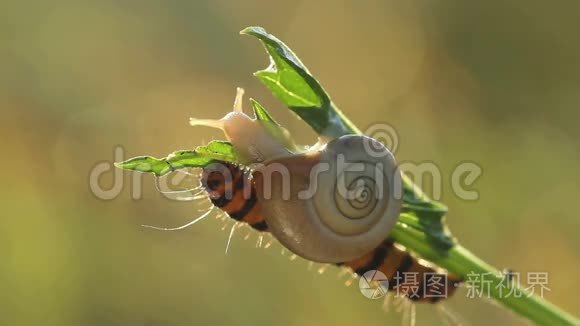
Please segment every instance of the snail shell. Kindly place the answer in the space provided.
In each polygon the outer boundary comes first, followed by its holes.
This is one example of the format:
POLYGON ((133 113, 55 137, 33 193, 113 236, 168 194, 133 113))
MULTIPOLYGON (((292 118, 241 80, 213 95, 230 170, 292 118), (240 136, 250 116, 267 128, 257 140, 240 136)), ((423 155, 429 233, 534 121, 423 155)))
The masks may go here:
POLYGON ((319 151, 292 155, 268 160, 266 164, 256 169, 254 179, 258 199, 262 205, 262 213, 273 235, 287 248, 301 257, 314 261, 325 263, 340 263, 358 258, 371 251, 385 239, 396 222, 399 215, 401 203, 401 178, 392 153, 380 142, 363 135, 347 135, 331 141, 319 151))

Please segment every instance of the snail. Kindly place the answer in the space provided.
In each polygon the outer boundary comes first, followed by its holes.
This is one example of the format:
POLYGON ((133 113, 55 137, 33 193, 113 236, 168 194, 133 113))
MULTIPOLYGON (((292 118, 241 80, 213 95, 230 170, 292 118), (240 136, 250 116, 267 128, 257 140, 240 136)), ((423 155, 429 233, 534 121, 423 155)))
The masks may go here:
POLYGON ((284 246, 301 257, 317 262, 339 264, 353 260, 371 252, 385 240, 398 219, 401 205, 401 178, 393 154, 379 141, 363 135, 348 135, 329 140, 325 138, 310 148, 302 149, 293 143, 288 131, 274 122, 250 117, 242 111, 243 89, 238 88, 232 112, 218 120, 190 118, 190 125, 205 126, 221 129, 234 148, 241 164, 252 168, 252 190, 258 203, 269 232, 284 246))

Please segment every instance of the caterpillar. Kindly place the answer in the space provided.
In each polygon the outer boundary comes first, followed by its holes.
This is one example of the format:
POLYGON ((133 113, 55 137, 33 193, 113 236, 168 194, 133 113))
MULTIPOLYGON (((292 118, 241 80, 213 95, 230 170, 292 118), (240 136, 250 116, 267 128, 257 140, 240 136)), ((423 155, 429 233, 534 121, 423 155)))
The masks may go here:
MULTIPOLYGON (((403 248, 387 238, 376 247, 364 255, 353 260, 334 264, 337 266, 349 268, 352 272, 360 276, 364 275, 367 271, 377 270, 383 273, 388 281, 388 289, 414 302, 435 303, 441 300, 452 296, 461 283, 461 279, 451 274, 439 271, 425 264, 403 248)), ((203 168, 201 176, 201 183, 213 205, 238 222, 244 223, 259 232, 269 232, 269 228, 262 214, 260 202, 257 197, 254 180, 251 170, 238 164, 227 162, 215 162, 203 168)))

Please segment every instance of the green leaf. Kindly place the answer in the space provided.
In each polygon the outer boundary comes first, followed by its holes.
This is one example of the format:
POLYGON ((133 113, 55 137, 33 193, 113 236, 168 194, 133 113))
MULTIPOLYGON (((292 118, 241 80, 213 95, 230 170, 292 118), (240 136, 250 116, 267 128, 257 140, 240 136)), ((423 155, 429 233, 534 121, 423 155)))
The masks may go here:
MULTIPOLYGON (((289 106, 294 107, 312 107, 316 108, 321 106, 321 99, 308 86, 304 79, 289 65, 282 61, 278 62, 280 63, 273 64, 265 70, 254 73, 265 85, 277 95, 280 100, 289 106)), ((272 47, 266 46, 270 51, 272 47)))
POLYGON ((164 158, 160 159, 154 157, 148 156, 138 156, 140 157, 135 157, 122 162, 115 162, 114 165, 118 168, 137 171, 142 172, 151 172, 157 175, 163 175, 168 173, 171 171, 171 167, 168 163, 164 158))
POLYGON ((204 167, 210 163, 214 161, 214 160, 210 155, 206 155, 206 153, 198 151, 183 150, 172 153, 165 158, 166 162, 171 166, 172 171, 174 170, 186 168, 191 167, 204 167))
POLYGON ((435 212, 437 211, 423 210, 403 204, 403 207, 398 222, 401 223, 407 227, 411 227, 425 235, 426 241, 430 244, 432 248, 436 250, 438 254, 444 256, 449 249, 455 245, 456 241, 451 235, 444 222, 444 215, 435 212))
POLYGON ((158 176, 162 176, 174 170, 193 167, 203 168, 211 163, 218 161, 236 162, 236 156, 232 146, 229 142, 221 141, 213 141, 204 146, 200 146, 193 150, 184 150, 176 151, 163 158, 157 158, 149 156, 141 156, 129 159, 125 161, 115 163, 115 166, 122 169, 153 173, 158 176))
POLYGON ((337 137, 349 131, 349 122, 343 119, 342 114, 334 105, 326 92, 306 67, 287 45, 274 36, 268 33, 261 27, 248 27, 239 33, 251 35, 259 39, 270 56, 270 65, 265 69, 255 73, 256 77, 282 102, 311 126, 319 134, 330 137, 337 137), (337 129, 337 125, 343 127, 337 129), (332 124, 332 128, 328 127, 332 124))
POLYGON ((250 99, 256 118, 260 123, 263 128, 266 129, 271 137, 279 141, 281 145, 288 149, 290 151, 296 150, 296 146, 288 130, 283 127, 276 121, 272 117, 264 107, 260 103, 253 99, 250 99))
POLYGON ((269 122, 274 124, 278 126, 280 126, 280 124, 275 121, 268 112, 260 103, 255 100, 251 98, 250 99, 253 109, 255 115, 257 120, 262 121, 269 122))
POLYGON ((261 27, 248 27, 239 33, 255 36, 262 41, 266 50, 270 55, 271 59, 269 67, 264 70, 256 72, 256 76, 279 97, 281 101, 292 107, 320 107, 324 104, 328 104, 331 101, 318 82, 310 73, 300 60, 284 43, 274 36, 268 33, 261 27))
POLYGON ((197 147, 195 151, 206 155, 216 160, 231 161, 236 161, 236 155, 232 144, 226 141, 212 141, 205 146, 201 146, 197 147))

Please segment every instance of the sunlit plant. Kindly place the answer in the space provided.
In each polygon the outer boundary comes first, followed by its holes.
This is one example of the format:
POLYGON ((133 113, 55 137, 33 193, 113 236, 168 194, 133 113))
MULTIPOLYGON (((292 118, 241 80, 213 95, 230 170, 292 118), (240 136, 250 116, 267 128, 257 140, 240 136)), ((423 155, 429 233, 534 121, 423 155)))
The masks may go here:
MULTIPOLYGON (((404 193, 402 210, 395 226, 388 235, 391 240, 401 245, 422 258, 466 280, 473 274, 485 274, 488 286, 489 295, 506 307, 536 323, 547 325, 578 325, 579 321, 554 305, 522 288, 515 282, 506 281, 506 275, 477 257, 465 248, 451 234, 445 223, 446 206, 427 197, 410 179, 403 177, 403 187, 404 193), (503 286, 503 292, 512 291, 510 296, 501 295, 503 286)), ((266 69, 256 72, 255 76, 283 103, 313 128, 321 138, 331 139, 350 134, 362 133, 335 105, 328 94, 300 60, 283 42, 260 27, 248 27, 240 33, 253 36, 261 41, 270 57, 270 64, 266 69)), ((144 172, 151 172, 158 176, 162 176, 179 169, 195 167, 203 168, 214 162, 240 162, 240 158, 230 143, 226 141, 213 141, 208 144, 192 150, 177 151, 164 158, 156 158, 149 156, 140 156, 116 164, 119 168, 144 172)), ((257 119, 275 123, 264 107, 252 99, 253 110, 257 119)), ((469 284, 476 287, 484 284, 469 284)))

